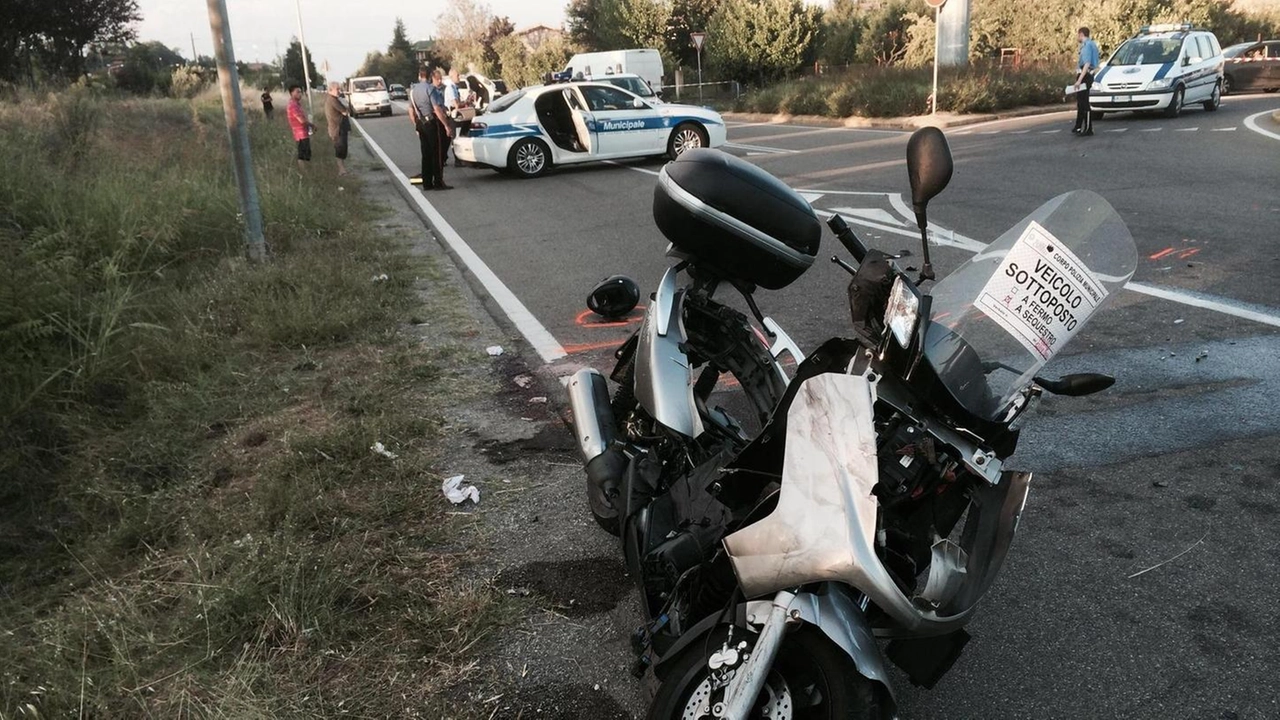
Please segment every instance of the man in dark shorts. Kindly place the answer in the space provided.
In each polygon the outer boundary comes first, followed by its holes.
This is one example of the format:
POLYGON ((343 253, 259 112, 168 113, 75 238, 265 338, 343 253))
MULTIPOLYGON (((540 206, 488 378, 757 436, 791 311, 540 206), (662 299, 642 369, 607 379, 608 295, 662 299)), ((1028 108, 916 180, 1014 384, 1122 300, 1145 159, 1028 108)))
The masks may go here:
POLYGON ((330 81, 325 99, 325 108, 326 122, 329 135, 334 144, 339 176, 346 175, 345 160, 348 154, 348 138, 350 130, 349 110, 340 97, 340 83, 336 81, 330 81))
POLYGON ((295 83, 289 86, 290 101, 287 110, 289 123, 297 148, 297 159, 299 171, 302 172, 311 159, 311 151, 310 138, 313 128, 312 124, 307 120, 306 114, 301 104, 302 86, 295 83))

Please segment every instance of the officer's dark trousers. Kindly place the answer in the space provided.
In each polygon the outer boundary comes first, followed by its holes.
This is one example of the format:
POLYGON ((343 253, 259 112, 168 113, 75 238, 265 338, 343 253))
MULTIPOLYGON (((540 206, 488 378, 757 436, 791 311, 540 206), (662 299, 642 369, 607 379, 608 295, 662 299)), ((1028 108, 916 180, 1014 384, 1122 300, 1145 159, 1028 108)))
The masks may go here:
POLYGON ((1092 134, 1093 130, 1090 112, 1090 91, 1094 78, 1093 74, 1086 74, 1080 90, 1076 93, 1077 113, 1074 129, 1082 134, 1092 134))

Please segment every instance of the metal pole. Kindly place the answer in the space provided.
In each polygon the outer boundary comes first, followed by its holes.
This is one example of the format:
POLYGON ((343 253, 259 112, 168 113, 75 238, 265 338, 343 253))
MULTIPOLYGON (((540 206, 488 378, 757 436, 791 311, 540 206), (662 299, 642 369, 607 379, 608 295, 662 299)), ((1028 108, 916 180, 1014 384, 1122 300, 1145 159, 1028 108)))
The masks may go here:
POLYGON ((295 0, 302 63, 309 115, 314 115, 314 108, 312 102, 312 84, 309 72, 309 65, 307 51, 307 47, 303 30, 303 26, 300 5, 300 0, 295 0))
POLYGON ((938 77, 940 42, 940 8, 935 8, 935 54, 933 66, 933 82, 932 107, 931 114, 936 115, 938 108, 938 77))
POLYGON ((192 57, 191 64, 194 65, 198 64, 198 55, 196 49, 194 38, 194 33, 192 32, 190 33, 191 45, 193 53, 192 57))
POLYGON ((226 125, 233 159, 233 169, 237 181, 247 254, 252 260, 261 261, 267 256, 261 211, 252 162, 247 125, 243 108, 225 0, 207 0, 208 9, 226 125))
POLYGON ((697 50, 698 87, 699 97, 700 104, 703 100, 703 80, 701 62, 701 47, 699 46, 697 50))

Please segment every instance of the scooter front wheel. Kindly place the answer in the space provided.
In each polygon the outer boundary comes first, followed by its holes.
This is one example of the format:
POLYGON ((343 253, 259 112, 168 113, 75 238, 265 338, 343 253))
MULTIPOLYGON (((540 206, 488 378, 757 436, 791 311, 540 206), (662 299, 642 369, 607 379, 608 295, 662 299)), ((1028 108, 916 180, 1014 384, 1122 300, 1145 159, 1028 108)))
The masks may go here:
MULTIPOLYGON (((859 673, 851 659, 816 628, 811 626, 797 629, 785 638, 760 696, 756 700, 751 717, 772 720, 879 720, 882 714, 873 683, 859 673)), ((685 652, 674 660, 649 709, 648 720, 715 720, 715 704, 724 700, 725 689, 719 686, 709 667, 710 656, 723 646, 727 629, 718 629, 705 641, 693 642, 685 652)), ((743 636, 741 628, 735 630, 735 642, 743 636)))

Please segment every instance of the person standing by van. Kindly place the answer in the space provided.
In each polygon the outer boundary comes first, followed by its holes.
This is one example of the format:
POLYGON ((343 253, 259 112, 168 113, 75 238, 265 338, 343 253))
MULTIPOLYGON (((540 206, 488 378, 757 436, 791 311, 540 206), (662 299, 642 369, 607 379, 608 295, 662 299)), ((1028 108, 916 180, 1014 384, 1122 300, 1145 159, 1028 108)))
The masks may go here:
POLYGON ((1080 45, 1077 77, 1075 82, 1077 114, 1073 132, 1081 136, 1093 136, 1090 102, 1090 92, 1095 73, 1100 63, 1100 54, 1098 46, 1090 37, 1091 33, 1090 28, 1082 26, 1078 29, 1077 40, 1080 45))

